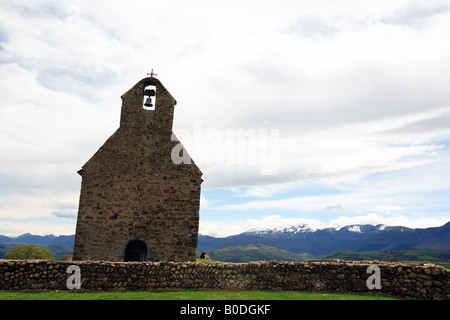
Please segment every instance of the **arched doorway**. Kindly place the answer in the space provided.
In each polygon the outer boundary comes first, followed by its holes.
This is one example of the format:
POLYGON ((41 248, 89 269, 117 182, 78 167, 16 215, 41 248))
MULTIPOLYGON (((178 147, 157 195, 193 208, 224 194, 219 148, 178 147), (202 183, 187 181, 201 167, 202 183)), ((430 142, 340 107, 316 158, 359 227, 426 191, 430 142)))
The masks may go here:
POLYGON ((130 240, 127 245, 125 251, 124 260, 125 262, 130 261, 146 261, 147 259, 147 247, 144 241, 140 240, 130 240))

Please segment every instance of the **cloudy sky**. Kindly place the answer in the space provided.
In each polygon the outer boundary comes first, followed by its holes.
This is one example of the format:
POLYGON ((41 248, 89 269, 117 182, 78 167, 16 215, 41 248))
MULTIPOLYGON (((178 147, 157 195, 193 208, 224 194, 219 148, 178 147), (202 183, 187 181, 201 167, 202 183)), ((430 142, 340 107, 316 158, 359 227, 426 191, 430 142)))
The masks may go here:
POLYGON ((216 236, 224 236, 258 228, 269 228, 305 223, 314 228, 364 223, 408 226, 418 228, 442 225, 450 220, 450 4, 448 0, 384 1, 359 0, 195 1, 19 1, 0 0, 0 234, 17 235, 27 232, 35 234, 74 234, 81 180, 76 172, 118 127, 122 95, 152 69, 178 102, 175 110, 174 131, 203 172, 200 233, 216 236))

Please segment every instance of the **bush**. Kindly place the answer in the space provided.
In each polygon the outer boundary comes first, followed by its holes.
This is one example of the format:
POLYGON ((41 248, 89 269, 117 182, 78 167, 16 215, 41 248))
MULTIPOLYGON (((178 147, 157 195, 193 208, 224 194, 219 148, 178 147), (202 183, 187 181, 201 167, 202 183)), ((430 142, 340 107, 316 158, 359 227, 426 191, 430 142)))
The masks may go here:
POLYGON ((49 250, 38 247, 32 243, 28 245, 12 247, 5 255, 5 259, 17 259, 21 260, 36 259, 50 260, 54 260, 49 250))
POLYGON ((72 261, 72 255, 63 255, 60 260, 63 261, 72 261))

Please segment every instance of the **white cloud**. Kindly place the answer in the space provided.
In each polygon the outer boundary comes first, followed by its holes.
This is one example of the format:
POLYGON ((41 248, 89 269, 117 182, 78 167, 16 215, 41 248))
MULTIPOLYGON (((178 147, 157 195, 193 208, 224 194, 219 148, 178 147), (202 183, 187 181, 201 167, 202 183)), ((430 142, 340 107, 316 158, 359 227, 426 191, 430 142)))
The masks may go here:
POLYGON ((272 184, 268 185, 254 186, 247 188, 243 190, 238 188, 234 191, 237 197, 250 198, 248 197, 257 198, 270 198, 275 194, 284 192, 292 189, 292 185, 288 183, 281 184, 272 184))
POLYGON ((48 221, 30 220, 20 221, 15 221, 3 220, 2 225, 0 229, 0 234, 8 236, 15 237, 25 233, 31 233, 37 235, 47 235, 52 234, 56 236, 63 235, 71 235, 75 234, 75 225, 69 225, 65 223, 57 223, 59 222, 48 223, 48 221))
POLYGON ((303 195, 271 200, 266 199, 262 200, 257 199, 237 204, 230 204, 216 207, 216 209, 223 211, 243 212, 248 211, 268 210, 289 211, 299 211, 308 213, 328 211, 329 209, 341 210, 345 208, 346 212, 353 214, 360 212, 369 212, 373 211, 387 213, 405 210, 399 205, 380 205, 380 203, 386 203, 386 201, 397 201, 401 203, 413 205, 411 201, 412 196, 404 196, 399 192, 402 196, 392 195, 382 190, 376 192, 370 193, 371 189, 367 190, 363 186, 361 191, 351 190, 334 194, 303 195))
POLYGON ((203 209, 207 209, 212 206, 216 203, 217 203, 217 200, 213 199, 208 199, 202 194, 201 193, 200 200, 200 207, 203 209))
POLYGON ((76 208, 63 208, 56 211, 51 212, 50 215, 61 218, 68 219, 72 220, 77 219, 78 211, 78 207, 74 207, 76 208))
POLYGON ((338 203, 339 204, 330 205, 326 205, 324 209, 325 210, 341 210, 343 209, 342 205, 338 203))
POLYGON ((199 234, 212 236, 215 237, 225 237, 231 235, 238 234, 244 232, 248 230, 246 224, 239 221, 210 221, 201 219, 199 225, 199 234))
POLYGON ((402 207, 400 206, 384 205, 380 205, 382 206, 377 206, 375 207, 375 211, 383 213, 389 213, 402 211, 406 210, 402 207))
POLYGON ((335 219, 330 220, 328 224, 330 226, 339 228, 347 225, 358 224, 366 224, 375 225, 382 224, 388 226, 402 226, 412 228, 421 228, 436 227, 441 226, 448 222, 448 217, 414 217, 402 215, 391 217, 387 217, 377 214, 368 214, 370 215, 354 216, 341 216, 335 219))
POLYGON ((43 190, 33 191, 28 190, 20 192, 20 190, 4 191, 0 196, 0 203, 1 217, 5 219, 17 219, 21 220, 39 217, 47 217, 56 211, 61 212, 62 208, 78 208, 78 193, 72 192, 41 189, 43 190))

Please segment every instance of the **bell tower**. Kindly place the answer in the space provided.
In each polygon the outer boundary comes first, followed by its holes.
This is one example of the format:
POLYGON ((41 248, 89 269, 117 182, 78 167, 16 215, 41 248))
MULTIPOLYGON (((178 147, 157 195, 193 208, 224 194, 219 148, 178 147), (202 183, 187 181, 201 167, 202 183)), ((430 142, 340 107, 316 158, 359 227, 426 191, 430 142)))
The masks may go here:
POLYGON ((195 260, 198 232, 201 180, 202 173, 193 161, 189 164, 174 164, 171 158, 172 149, 180 142, 171 140, 174 111, 176 101, 158 79, 152 75, 143 79, 121 96, 122 102, 120 125, 116 131, 78 172, 82 178, 73 260, 141 261, 184 261, 195 260))

